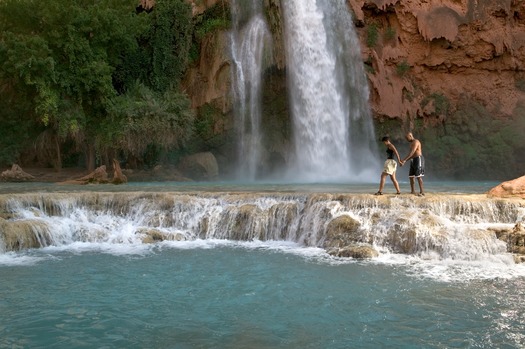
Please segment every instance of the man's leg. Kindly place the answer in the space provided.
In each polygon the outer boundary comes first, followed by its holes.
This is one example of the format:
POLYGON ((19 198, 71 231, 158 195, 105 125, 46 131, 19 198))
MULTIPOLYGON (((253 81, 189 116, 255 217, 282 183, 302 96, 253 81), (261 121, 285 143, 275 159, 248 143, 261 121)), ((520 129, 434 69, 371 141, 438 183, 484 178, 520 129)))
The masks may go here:
POLYGON ((418 181, 421 195, 422 194, 424 194, 423 182, 423 178, 422 177, 418 177, 418 181))
POLYGON ((415 182, 414 177, 409 177, 411 190, 411 194, 415 194, 415 182))

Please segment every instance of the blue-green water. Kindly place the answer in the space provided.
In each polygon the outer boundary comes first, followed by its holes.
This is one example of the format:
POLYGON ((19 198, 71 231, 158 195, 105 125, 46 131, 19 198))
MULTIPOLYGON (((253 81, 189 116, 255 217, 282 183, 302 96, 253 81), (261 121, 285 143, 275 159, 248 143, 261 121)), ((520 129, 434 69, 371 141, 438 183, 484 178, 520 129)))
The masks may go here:
POLYGON ((193 241, 130 246, 82 244, 5 254, 0 261, 0 348, 463 348, 521 348, 525 346, 525 277, 523 272, 484 275, 486 269, 474 266, 464 267, 406 262, 402 263, 358 262, 331 258, 320 249, 300 247, 289 243, 241 243, 222 241, 193 241))
MULTIPOLYGON (((77 192, 82 191, 105 192, 164 191, 175 191, 179 192, 190 191, 216 192, 220 191, 235 192, 245 191, 252 192, 298 192, 375 193, 379 185, 379 175, 376 179, 372 177, 371 182, 363 183, 295 183, 269 182, 249 182, 245 183, 239 182, 134 182, 123 185, 59 185, 52 183, 0 183, 0 194, 15 193, 44 192, 77 192)), ((474 194, 485 193, 500 182, 486 181, 482 182, 478 181, 426 181, 425 186, 426 192, 474 194)), ((399 180, 402 193, 410 193, 410 187, 407 181, 399 180)), ((388 180, 385 186, 385 193, 395 193, 393 186, 388 180)))
POLYGON ((0 219, 0 229, 12 229, 24 239, 24 227, 31 226, 44 242, 44 249, 0 250, 0 348, 483 348, 525 348, 525 265, 515 265, 500 241, 478 235, 487 228, 504 229, 523 219, 523 207, 517 202, 507 206, 488 202, 459 206, 456 193, 484 193, 496 183, 466 182, 430 182, 426 189, 431 193, 452 193, 441 203, 439 194, 413 202, 411 195, 393 198, 391 207, 377 205, 372 195, 362 195, 356 204, 322 195, 309 203, 307 193, 373 193, 377 184, 343 184, 137 183, 120 186, 60 186, 42 183, 0 185, 5 221, 0 219), (409 230, 414 228, 420 241, 414 254, 397 254, 386 245, 378 246, 381 256, 365 262, 332 257, 309 241, 324 233, 323 224, 342 214, 350 215, 360 221, 364 230, 378 239, 382 237, 380 229, 399 216, 404 216, 409 230), (187 240, 143 243, 140 231, 145 228, 168 234, 180 234, 187 240), (239 235, 239 227, 257 232, 260 227, 271 230, 263 242, 254 238, 244 242, 227 240, 239 235), (273 241, 277 236, 296 238, 283 241, 273 241), (228 229, 236 230, 236 234, 226 234, 228 229), (92 198, 89 192, 102 192, 92 198))

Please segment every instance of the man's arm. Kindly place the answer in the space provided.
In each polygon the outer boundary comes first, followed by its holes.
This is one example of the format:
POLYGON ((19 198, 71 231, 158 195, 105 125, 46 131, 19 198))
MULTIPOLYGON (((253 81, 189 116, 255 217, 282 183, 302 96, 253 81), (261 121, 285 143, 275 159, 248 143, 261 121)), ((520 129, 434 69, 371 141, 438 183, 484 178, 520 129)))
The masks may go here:
POLYGON ((413 141, 411 144, 410 152, 408 156, 404 159, 403 159, 402 163, 404 163, 413 157, 417 150, 419 145, 419 141, 413 141))

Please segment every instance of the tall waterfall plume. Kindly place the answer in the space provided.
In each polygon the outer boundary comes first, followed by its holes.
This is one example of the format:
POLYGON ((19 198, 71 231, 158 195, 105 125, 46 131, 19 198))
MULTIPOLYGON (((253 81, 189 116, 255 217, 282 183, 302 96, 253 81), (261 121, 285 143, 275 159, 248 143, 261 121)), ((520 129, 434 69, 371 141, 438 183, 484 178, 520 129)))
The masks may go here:
POLYGON ((366 179, 377 165, 373 126, 368 105, 368 97, 369 93, 358 40, 346 0, 288 0, 283 2, 287 51, 287 69, 293 121, 294 145, 294 162, 290 172, 295 180, 310 181, 357 181, 366 179))
POLYGON ((233 29, 231 35, 231 50, 233 65, 233 84, 235 111, 238 139, 238 176, 245 180, 255 180, 257 173, 257 168, 261 161, 261 88, 264 53, 269 49, 271 44, 269 31, 262 12, 262 0, 232 0, 232 9, 233 29))

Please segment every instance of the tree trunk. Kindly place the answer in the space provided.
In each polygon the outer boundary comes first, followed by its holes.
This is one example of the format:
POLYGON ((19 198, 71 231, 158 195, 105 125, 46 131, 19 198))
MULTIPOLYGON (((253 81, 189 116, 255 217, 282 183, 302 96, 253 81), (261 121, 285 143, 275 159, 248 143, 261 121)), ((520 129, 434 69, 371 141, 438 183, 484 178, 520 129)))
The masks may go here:
POLYGON ((86 158, 86 167, 89 172, 93 172, 95 169, 95 150, 93 145, 87 145, 86 158))
POLYGON ((59 172, 60 172, 62 167, 61 152, 59 140, 58 136, 55 136, 54 139, 55 139, 56 155, 55 165, 54 166, 56 171, 59 172))

